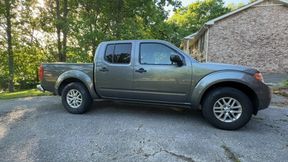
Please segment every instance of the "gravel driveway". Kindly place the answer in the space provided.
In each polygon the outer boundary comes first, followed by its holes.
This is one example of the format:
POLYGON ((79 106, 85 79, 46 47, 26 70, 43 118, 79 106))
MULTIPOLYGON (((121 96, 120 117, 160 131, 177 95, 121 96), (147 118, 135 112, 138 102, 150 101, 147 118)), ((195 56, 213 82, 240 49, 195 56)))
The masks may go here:
POLYGON ((136 161, 174 162, 179 161, 189 162, 216 161, 287 161, 288 157, 288 108, 274 107, 259 112, 258 116, 254 117, 243 129, 236 131, 225 131, 213 128, 202 117, 200 111, 179 111, 152 106, 145 106, 137 104, 110 103, 106 102, 95 103, 92 109, 89 113, 82 115, 75 115, 67 113, 62 106, 59 97, 49 96, 51 97, 42 97, 18 99, 14 100, 0 101, 0 161, 79 161, 121 161, 125 162, 136 161))

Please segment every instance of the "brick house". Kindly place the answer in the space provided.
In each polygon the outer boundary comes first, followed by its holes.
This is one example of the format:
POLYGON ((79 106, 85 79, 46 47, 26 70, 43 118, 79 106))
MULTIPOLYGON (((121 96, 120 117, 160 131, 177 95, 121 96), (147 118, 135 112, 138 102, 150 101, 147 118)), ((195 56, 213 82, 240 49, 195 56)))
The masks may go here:
POLYGON ((288 0, 258 0, 229 13, 208 22, 197 32, 190 35, 184 38, 184 50, 189 53, 197 59, 202 61, 226 63, 237 64, 254 67, 263 72, 279 72, 288 73, 288 0))

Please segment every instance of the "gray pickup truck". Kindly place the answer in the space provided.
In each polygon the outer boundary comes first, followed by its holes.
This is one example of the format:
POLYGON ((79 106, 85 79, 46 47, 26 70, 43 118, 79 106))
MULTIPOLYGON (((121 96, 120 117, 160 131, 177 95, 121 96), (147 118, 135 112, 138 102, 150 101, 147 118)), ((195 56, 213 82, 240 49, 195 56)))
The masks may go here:
POLYGON ((157 104, 169 106, 179 106, 189 108, 200 109, 207 120, 216 127, 229 130, 238 129, 244 126, 250 119, 253 113, 255 116, 259 110, 267 108, 270 104, 271 94, 269 87, 264 82, 261 73, 255 69, 239 66, 223 64, 207 63, 199 63, 188 55, 173 45, 165 41, 157 40, 129 40, 125 41, 116 41, 102 42, 98 47, 92 64, 47 63, 40 66, 39 73, 41 84, 36 87, 42 91, 46 90, 58 95, 62 96, 62 102, 66 110, 71 113, 80 114, 86 112, 91 105, 92 101, 103 100, 116 100, 157 104))

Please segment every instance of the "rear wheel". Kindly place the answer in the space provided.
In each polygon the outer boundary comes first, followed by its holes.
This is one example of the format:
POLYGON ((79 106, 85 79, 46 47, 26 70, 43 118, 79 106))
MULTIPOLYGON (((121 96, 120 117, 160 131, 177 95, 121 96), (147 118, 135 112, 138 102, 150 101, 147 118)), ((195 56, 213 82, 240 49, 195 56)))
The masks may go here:
POLYGON ((69 112, 75 114, 80 114, 84 113, 88 110, 91 105, 92 101, 92 99, 88 91, 85 86, 81 83, 77 82, 73 82, 65 86, 62 92, 62 103, 65 109, 69 112))
POLYGON ((205 96, 203 103, 203 107, 202 111, 203 115, 208 121, 210 123, 214 126, 221 129, 229 130, 233 130, 238 129, 242 127, 248 123, 251 118, 253 111, 253 107, 251 102, 247 95, 241 91, 237 89, 228 87, 224 87, 222 88, 218 88, 211 91, 205 96))

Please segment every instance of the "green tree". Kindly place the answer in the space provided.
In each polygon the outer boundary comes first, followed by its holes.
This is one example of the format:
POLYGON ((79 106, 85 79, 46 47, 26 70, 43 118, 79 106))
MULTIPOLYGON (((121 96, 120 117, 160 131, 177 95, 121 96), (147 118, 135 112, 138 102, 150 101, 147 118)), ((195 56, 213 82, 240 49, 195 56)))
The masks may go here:
POLYGON ((68 7, 68 0, 65 0, 61 1, 62 2, 64 3, 61 3, 60 4, 60 0, 55 0, 56 6, 55 8, 56 12, 56 23, 57 39, 59 62, 64 62, 66 61, 67 45, 67 37, 69 29, 69 26, 67 18, 69 10, 68 7), (61 34, 62 36, 62 41, 61 38, 61 34), (62 5, 62 9, 61 7, 62 5))
POLYGON ((5 30, 6 34, 7 50, 8 59, 9 75, 8 79, 9 83, 9 91, 12 92, 14 91, 14 60, 12 42, 12 24, 11 20, 13 17, 12 13, 11 13, 14 6, 15 1, 11 0, 7 0, 3 1, 5 2, 1 1, 1 13, 2 15, 5 19, 5 30))
MULTIPOLYGON (((45 55, 43 50, 40 44, 41 40, 39 41, 36 35, 38 29, 38 25, 35 19, 35 8, 36 0, 16 0, 12 2, 12 7, 10 12, 11 16, 11 43, 13 50, 13 82, 16 88, 24 88, 28 85, 36 84, 37 80, 37 69, 40 63, 45 60, 45 55)), ((9 77, 10 70, 9 65, 9 60, 6 56, 8 55, 8 50, 2 50, 9 45, 5 45, 10 41, 8 41, 7 32, 2 32, 6 34, 5 35, 0 32, 0 60, 1 62, 0 67, 1 71, 0 78, 1 80, 0 85, 0 89, 6 89, 7 82, 9 83, 8 86, 9 87, 10 83, 9 81, 11 77, 9 77)), ((7 31, 6 22, 1 19, 1 24, 0 31, 7 31)))
POLYGON ((91 56, 95 53, 97 45, 102 41, 107 40, 137 39, 160 39, 162 34, 158 30, 164 28, 164 21, 167 17, 168 13, 164 10, 164 6, 171 5, 176 7, 179 6, 179 1, 169 0, 141 0, 137 1, 133 0, 109 0, 105 1, 99 0, 79 0, 77 6, 77 11, 72 13, 73 21, 71 25, 72 34, 70 39, 74 41, 73 51, 78 51, 79 55, 87 56, 88 52, 91 56))
POLYGON ((231 11, 239 9, 239 8, 244 6, 245 4, 241 2, 237 3, 236 4, 234 3, 229 3, 227 6, 231 11))
MULTIPOLYGON (((55 59, 61 62, 65 62, 66 61, 67 49, 67 42, 69 37, 69 33, 71 20, 70 13, 74 12, 74 6, 76 2, 76 0, 44 0, 45 6, 41 7, 38 8, 40 12, 38 20, 41 27, 41 29, 44 33, 48 34, 52 34, 56 33, 57 38, 55 42, 49 42, 47 46, 45 46, 49 48, 50 52, 53 53, 55 59), (57 53, 55 56, 54 52, 56 48, 57 53)), ((50 41, 48 39, 47 37, 46 41, 50 41)))
MULTIPOLYGON (((223 0, 205 0, 201 1, 199 0, 195 2, 186 7, 183 7, 177 10, 174 15, 170 18, 169 18, 167 22, 172 30, 177 30, 174 32, 178 33, 176 40, 181 40, 184 37, 199 30, 204 24, 205 23, 210 20, 220 16, 232 10, 224 6, 224 4, 223 0)), ((179 41, 176 42, 176 44, 180 46, 179 41)))

